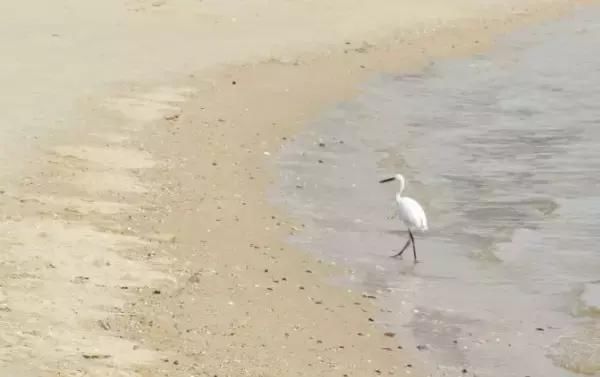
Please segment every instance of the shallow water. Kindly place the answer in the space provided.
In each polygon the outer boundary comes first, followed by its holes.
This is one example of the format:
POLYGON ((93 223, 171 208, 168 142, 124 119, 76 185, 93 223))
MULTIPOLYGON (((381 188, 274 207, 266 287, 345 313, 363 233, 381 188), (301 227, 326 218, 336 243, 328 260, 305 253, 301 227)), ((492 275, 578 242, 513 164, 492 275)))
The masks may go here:
POLYGON ((436 366, 435 376, 458 375, 463 368, 478 376, 553 376, 600 375, 600 161, 600 9, 587 9, 562 21, 530 29, 504 38, 492 53, 468 59, 432 64, 421 76, 381 76, 369 83, 360 98, 341 104, 323 116, 312 128, 285 147, 281 157, 280 202, 306 223, 306 230, 292 240, 330 260, 346 264, 352 270, 345 283, 364 290, 378 292, 386 309, 380 320, 412 335, 419 344, 427 345, 421 354, 436 366), (413 265, 411 252, 399 261, 388 257, 407 240, 402 224, 386 218, 393 214, 395 184, 379 185, 377 180, 401 171, 407 179, 407 194, 422 203, 429 217, 430 233, 417 235, 417 250, 422 263, 413 265))

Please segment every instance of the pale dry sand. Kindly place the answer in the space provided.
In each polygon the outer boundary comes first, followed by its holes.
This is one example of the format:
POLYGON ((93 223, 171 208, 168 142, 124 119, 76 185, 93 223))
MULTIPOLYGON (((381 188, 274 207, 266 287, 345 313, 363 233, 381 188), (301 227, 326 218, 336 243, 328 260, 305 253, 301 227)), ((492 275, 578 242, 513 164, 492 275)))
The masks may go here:
POLYGON ((575 1, 496 2, 471 0, 387 1, 241 1, 106 1, 88 4, 72 1, 46 2, 30 0, 2 7, 5 44, 15 57, 1 73, 7 83, 0 97, 8 110, 3 127, 26 123, 24 130, 4 134, 2 162, 10 166, 21 162, 13 152, 24 139, 8 136, 44 133, 40 123, 62 123, 48 135, 28 142, 42 152, 27 152, 28 165, 22 170, 13 169, 1 188, 0 267, 0 373, 7 376, 315 376, 444 375, 432 365, 422 365, 410 338, 391 336, 378 321, 382 309, 372 297, 326 284, 327 275, 344 272, 287 246, 284 238, 303 228, 269 205, 265 193, 274 178, 270 165, 281 144, 321 110, 358 92, 360 83, 378 71, 417 71, 432 59, 468 54, 487 48, 493 36, 520 25, 558 16, 569 10, 575 1))

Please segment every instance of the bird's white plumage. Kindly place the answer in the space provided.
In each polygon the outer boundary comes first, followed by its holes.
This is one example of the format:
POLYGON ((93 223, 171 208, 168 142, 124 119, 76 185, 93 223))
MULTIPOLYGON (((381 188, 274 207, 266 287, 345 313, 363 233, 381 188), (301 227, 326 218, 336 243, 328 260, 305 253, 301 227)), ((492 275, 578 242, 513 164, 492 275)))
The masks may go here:
POLYGON ((396 200, 399 207, 399 215, 401 219, 409 229, 413 229, 421 231, 427 231, 428 229, 427 219, 424 211, 420 204, 415 200, 411 198, 402 196, 405 186, 405 180, 402 174, 398 174, 393 178, 399 182, 399 190, 396 195, 396 200))
POLYGON ((421 231, 427 231, 428 229, 427 219, 424 211, 420 204, 415 200, 409 197, 402 197, 400 191, 396 196, 396 200, 399 207, 399 214, 400 218, 405 224, 409 229, 413 229, 421 231))

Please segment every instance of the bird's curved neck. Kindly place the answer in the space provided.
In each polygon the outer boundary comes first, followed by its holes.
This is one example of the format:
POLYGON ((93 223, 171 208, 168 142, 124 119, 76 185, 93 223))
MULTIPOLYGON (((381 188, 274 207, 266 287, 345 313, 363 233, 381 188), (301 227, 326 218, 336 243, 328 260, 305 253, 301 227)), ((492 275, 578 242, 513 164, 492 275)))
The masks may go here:
POLYGON ((403 177, 401 175, 399 178, 398 176, 399 185, 399 189, 397 195, 399 197, 401 196, 404 190, 405 186, 405 181, 403 177))

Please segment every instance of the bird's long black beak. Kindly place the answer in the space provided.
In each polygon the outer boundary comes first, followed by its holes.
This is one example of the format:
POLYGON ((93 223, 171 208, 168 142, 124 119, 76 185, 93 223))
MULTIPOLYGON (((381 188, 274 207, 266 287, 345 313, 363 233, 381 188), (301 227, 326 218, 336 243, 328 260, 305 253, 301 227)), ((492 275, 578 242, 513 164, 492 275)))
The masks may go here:
POLYGON ((380 180, 379 183, 384 183, 389 182, 395 180, 395 179, 393 176, 392 178, 388 178, 380 180))

